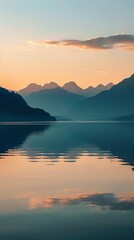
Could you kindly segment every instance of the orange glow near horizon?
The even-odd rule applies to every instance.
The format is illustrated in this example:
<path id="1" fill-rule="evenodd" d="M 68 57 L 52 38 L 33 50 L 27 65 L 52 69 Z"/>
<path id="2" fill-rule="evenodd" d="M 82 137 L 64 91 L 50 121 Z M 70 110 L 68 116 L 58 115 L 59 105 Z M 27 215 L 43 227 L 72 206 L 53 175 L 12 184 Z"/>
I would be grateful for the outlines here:
<path id="1" fill-rule="evenodd" d="M 108 1 L 102 0 L 101 5 L 98 0 L 91 1 L 85 0 L 84 1 L 78 0 L 71 1 L 47 0 L 25 0 L 21 1 L 15 0 L 0 0 L 0 28 L 1 32 L 0 45 L 0 86 L 13 90 L 19 90 L 31 83 L 35 83 L 43 85 L 52 81 L 55 82 L 61 86 L 70 81 L 76 82 L 80 87 L 85 88 L 101 84 L 105 85 L 112 81 L 115 84 L 130 76 L 134 73 L 134 49 L 133 12 L 134 4 L 131 0 L 123 1 L 121 5 L 118 1 Z"/>
<path id="2" fill-rule="evenodd" d="M 14 46 L 10 45 L 8 47 L 3 45 L 2 52 L 2 57 L 0 61 L 1 67 L 2 69 L 0 77 L 0 85 L 8 89 L 15 90 L 19 90 L 25 87 L 31 83 L 36 83 L 42 85 L 52 81 L 57 83 L 61 86 L 70 81 L 75 81 L 80 87 L 85 88 L 89 86 L 96 86 L 101 83 L 105 85 L 112 81 L 115 84 L 119 82 L 133 74 L 134 65 L 133 60 L 133 52 L 127 52 L 119 50 L 95 51 L 91 51 L 91 52 L 70 47 L 69 49 L 62 47 L 56 48 L 52 47 L 48 48 L 40 47 L 30 47 L 29 45 L 23 46 Z"/>

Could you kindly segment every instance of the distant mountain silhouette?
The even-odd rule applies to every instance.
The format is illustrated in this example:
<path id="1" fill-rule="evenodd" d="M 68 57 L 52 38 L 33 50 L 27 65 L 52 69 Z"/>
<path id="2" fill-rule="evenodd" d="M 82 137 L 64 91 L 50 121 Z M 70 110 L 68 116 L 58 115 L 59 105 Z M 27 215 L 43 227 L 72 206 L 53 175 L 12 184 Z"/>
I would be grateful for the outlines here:
<path id="1" fill-rule="evenodd" d="M 65 113 L 73 106 L 81 101 L 85 99 L 85 97 L 77 94 L 71 93 L 59 87 L 57 88 L 51 89 L 47 89 L 32 93 L 26 97 L 25 98 L 29 105 L 33 107 L 37 107 L 37 106 L 46 110 L 52 114 L 55 115 L 60 116 L 64 116 Z"/>
<path id="2" fill-rule="evenodd" d="M 101 91 L 108 90 L 113 86 L 113 83 L 110 83 L 105 86 L 101 84 L 96 87 L 93 87 L 91 86 L 85 89 L 82 88 L 78 86 L 75 82 L 71 81 L 63 85 L 63 87 L 60 87 L 67 91 L 70 92 L 77 94 L 82 95 L 89 97 L 94 96 L 101 92 Z M 53 89 L 61 86 L 54 82 L 49 82 L 51 83 L 44 84 L 44 86 L 39 85 L 34 83 L 29 84 L 26 88 L 20 90 L 19 93 L 21 95 L 24 97 L 28 96 L 31 93 L 39 91 L 46 89 Z"/>
<path id="3" fill-rule="evenodd" d="M 96 87 L 89 87 L 84 90 L 84 95 L 88 97 L 91 97 L 96 95 L 105 90 L 109 90 L 110 89 L 114 86 L 113 83 L 110 83 L 105 86 L 101 84 L 100 84 Z"/>
<path id="4" fill-rule="evenodd" d="M 29 84 L 26 88 L 20 90 L 19 93 L 21 95 L 24 97 L 28 96 L 29 94 L 35 92 L 40 91 L 44 89 L 53 89 L 59 87 L 59 86 L 58 84 L 54 82 L 49 82 L 51 83 L 44 84 L 44 86 L 39 85 L 34 83 Z"/>
<path id="5" fill-rule="evenodd" d="M 76 120 L 112 120 L 118 117 L 131 114 L 134 112 L 134 75 L 131 76 L 131 77 L 124 80 L 118 84 L 114 86 L 109 90 L 101 92 L 101 93 L 94 97 L 89 98 L 76 105 L 75 108 L 72 108 L 71 111 L 66 114 L 66 117 L 72 118 Z"/>
<path id="6" fill-rule="evenodd" d="M 83 95 L 83 89 L 78 86 L 75 82 L 71 81 L 63 85 L 63 89 L 68 90 L 66 91 L 74 93 L 78 94 Z"/>
<path id="7" fill-rule="evenodd" d="M 43 85 L 42 90 L 45 89 L 53 89 L 59 87 L 59 85 L 58 84 L 54 82 L 49 82 L 51 83 L 44 84 L 44 87 Z"/>
<path id="8" fill-rule="evenodd" d="M 89 86 L 88 88 L 84 89 L 80 88 L 75 82 L 69 82 L 67 83 L 62 87 L 66 90 L 70 92 L 86 96 L 87 97 L 91 97 L 96 95 L 101 92 L 105 90 L 109 90 L 113 85 L 113 83 L 110 83 L 105 86 L 101 84 L 100 84 L 96 87 Z"/>
<path id="9" fill-rule="evenodd" d="M 40 91 L 42 88 L 42 86 L 34 83 L 29 84 L 26 88 L 25 86 L 25 88 L 20 90 L 19 93 L 19 94 L 23 96 L 27 96 L 28 95 L 32 92 Z"/>
<path id="10" fill-rule="evenodd" d="M 46 121 L 55 120 L 55 118 L 50 116 L 50 114 L 41 109 L 35 108 L 37 109 L 34 109 L 28 105 L 25 101 L 19 94 L 12 91 L 9 91 L 5 89 L 0 87 L 0 121 Z"/>

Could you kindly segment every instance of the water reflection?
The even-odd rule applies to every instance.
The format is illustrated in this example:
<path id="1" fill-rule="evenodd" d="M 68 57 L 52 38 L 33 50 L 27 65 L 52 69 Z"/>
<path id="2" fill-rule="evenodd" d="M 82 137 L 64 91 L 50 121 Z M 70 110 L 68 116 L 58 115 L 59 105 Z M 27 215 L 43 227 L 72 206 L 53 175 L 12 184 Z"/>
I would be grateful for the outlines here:
<path id="1" fill-rule="evenodd" d="M 49 208 L 53 207 L 57 205 L 64 206 L 71 205 L 86 204 L 90 207 L 98 206 L 104 210 L 112 210 L 125 211 L 134 210 L 134 193 L 128 193 L 117 196 L 115 194 L 111 193 L 84 193 L 80 194 L 60 196 L 55 196 L 39 197 L 31 198 L 29 201 L 29 207 L 30 209 Z"/>
<path id="2" fill-rule="evenodd" d="M 98 155 L 99 157 L 108 156 L 112 158 L 118 158 L 124 162 L 124 164 L 128 164 L 134 167 L 134 150 L 133 152 L 134 144 L 134 124 L 112 123 L 102 123 L 98 124 L 92 123 L 88 124 L 79 124 L 77 123 L 71 124 L 63 124 L 57 125 L 53 127 L 44 135 L 39 138 L 35 136 L 26 143 L 23 149 L 27 151 L 29 156 L 33 159 L 33 157 L 37 159 L 43 157 L 50 159 L 58 159 L 63 156 L 66 162 L 71 162 L 69 161 L 76 160 L 80 156 L 84 154 L 87 155 Z"/>
<path id="3" fill-rule="evenodd" d="M 52 164 L 58 162 L 63 156 L 65 162 L 74 162 L 83 155 L 89 156 L 93 156 L 97 155 L 98 157 L 103 159 L 104 156 L 107 156 L 112 159 L 117 158 L 124 164 L 134 166 L 134 124 L 124 123 L 87 123 L 83 124 L 75 123 L 63 123 L 50 126 L 46 125 L 42 126 L 41 125 L 37 126 L 0 126 L 0 151 L 1 155 L 2 155 L 9 150 L 15 148 L 19 148 L 23 144 L 20 149 L 22 154 L 26 154 L 29 158 L 31 162 L 34 162 L 46 160 L 46 162 Z M 48 129 L 49 127 L 49 131 L 45 131 Z M 37 134 L 41 132 L 43 134 Z M 30 137 L 31 133 L 33 135 Z"/>
<path id="4" fill-rule="evenodd" d="M 1 158 L 0 165 L 0 239 L 5 240 L 30 240 L 42 240 L 46 239 L 53 240 L 95 240 L 102 239 L 129 240 L 133 239 L 134 219 L 134 176 L 131 170 L 134 165 L 134 153 L 133 149 L 134 137 L 134 125 L 123 123 L 63 123 L 61 124 L 57 123 L 52 125 L 14 125 L 0 126 L 0 154 Z"/>
<path id="5" fill-rule="evenodd" d="M 29 136 L 33 134 L 39 134 L 43 132 L 49 128 L 49 125 L 12 125 L 8 124 L 6 125 L 0 125 L 0 152 L 1 156 L 6 153 L 10 150 L 13 149 L 18 148 L 25 142 L 28 137 Z"/>

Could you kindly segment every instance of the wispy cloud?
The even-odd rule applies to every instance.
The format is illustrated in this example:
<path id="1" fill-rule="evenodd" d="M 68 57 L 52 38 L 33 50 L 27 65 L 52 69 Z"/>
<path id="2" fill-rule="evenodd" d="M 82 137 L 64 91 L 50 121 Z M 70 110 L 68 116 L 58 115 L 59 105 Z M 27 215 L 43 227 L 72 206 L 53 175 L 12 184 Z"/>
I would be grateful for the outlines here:
<path id="1" fill-rule="evenodd" d="M 93 38 L 85 40 L 72 39 L 68 40 L 69 39 L 61 40 L 55 40 L 57 41 L 48 40 L 36 42 L 32 41 L 28 41 L 28 43 L 33 45 L 36 46 L 63 46 L 67 47 L 70 46 L 78 48 L 92 50 L 90 49 L 99 50 L 105 50 L 119 48 L 130 51 L 134 51 L 134 35 L 122 34 L 116 34 L 118 35 L 114 35 L 105 37 L 101 37 Z"/>
<path id="2" fill-rule="evenodd" d="M 30 44 L 32 46 L 36 47 L 40 46 L 40 43 L 37 43 L 33 41 L 28 40 L 28 44 Z"/>

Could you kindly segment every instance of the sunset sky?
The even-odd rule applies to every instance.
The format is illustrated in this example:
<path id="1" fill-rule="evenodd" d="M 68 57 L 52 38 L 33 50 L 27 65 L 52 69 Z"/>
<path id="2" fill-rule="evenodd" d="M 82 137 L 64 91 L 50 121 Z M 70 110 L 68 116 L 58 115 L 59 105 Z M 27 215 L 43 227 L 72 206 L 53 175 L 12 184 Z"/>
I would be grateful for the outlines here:
<path id="1" fill-rule="evenodd" d="M 33 82 L 43 85 L 51 81 L 54 81 L 61 85 L 69 81 L 74 81 L 82 87 L 86 87 L 90 85 L 95 86 L 100 83 L 105 84 L 111 82 L 116 83 L 133 74 L 134 72 L 134 0 L 0 0 L 0 30 L 1 34 L 0 41 L 0 85 L 9 89 L 18 90 Z"/>

